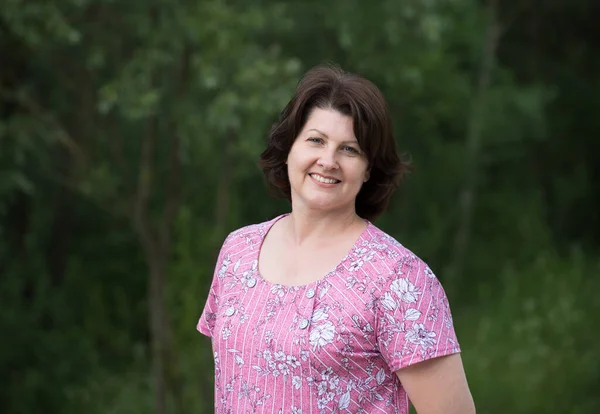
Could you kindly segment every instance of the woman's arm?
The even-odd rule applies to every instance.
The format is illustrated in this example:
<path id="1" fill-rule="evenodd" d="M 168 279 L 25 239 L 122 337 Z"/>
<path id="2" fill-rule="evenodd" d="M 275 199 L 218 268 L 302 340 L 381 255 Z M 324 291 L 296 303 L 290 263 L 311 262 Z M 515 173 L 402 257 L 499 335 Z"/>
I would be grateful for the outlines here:
<path id="1" fill-rule="evenodd" d="M 408 395 L 418 414 L 475 414 L 475 406 L 467 382 L 460 353 L 450 355 L 423 361 L 399 370 L 396 373 Z"/>

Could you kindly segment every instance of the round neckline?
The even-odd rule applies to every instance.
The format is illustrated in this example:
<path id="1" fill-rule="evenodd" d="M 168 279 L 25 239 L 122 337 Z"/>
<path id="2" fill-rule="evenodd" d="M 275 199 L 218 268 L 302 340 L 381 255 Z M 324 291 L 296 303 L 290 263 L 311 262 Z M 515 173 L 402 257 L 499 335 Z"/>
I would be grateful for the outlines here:
<path id="1" fill-rule="evenodd" d="M 265 223 L 265 227 L 263 229 L 260 242 L 257 251 L 256 263 L 257 263 L 256 269 L 257 279 L 271 286 L 278 286 L 289 289 L 305 289 L 311 287 L 315 287 L 324 282 L 333 274 L 335 273 L 340 266 L 346 262 L 351 253 L 362 240 L 372 224 L 369 220 L 363 219 L 367 224 L 364 230 L 359 235 L 341 260 L 333 268 L 320 278 L 307 284 L 299 285 L 289 285 L 271 282 L 262 276 L 259 265 L 260 257 L 263 245 L 268 233 L 277 222 L 291 214 L 289 213 L 285 213 L 276 217 L 269 222 Z"/>

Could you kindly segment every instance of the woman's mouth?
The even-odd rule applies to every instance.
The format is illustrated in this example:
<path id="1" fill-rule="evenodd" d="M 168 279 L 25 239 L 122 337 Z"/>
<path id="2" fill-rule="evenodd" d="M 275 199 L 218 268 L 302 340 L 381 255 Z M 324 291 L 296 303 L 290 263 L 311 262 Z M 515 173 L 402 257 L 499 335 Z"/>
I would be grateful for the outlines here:
<path id="1" fill-rule="evenodd" d="M 336 179 L 324 177 L 320 175 L 315 173 L 311 173 L 310 176 L 317 181 L 318 181 L 325 184 L 336 184 L 341 182 L 341 181 Z"/>

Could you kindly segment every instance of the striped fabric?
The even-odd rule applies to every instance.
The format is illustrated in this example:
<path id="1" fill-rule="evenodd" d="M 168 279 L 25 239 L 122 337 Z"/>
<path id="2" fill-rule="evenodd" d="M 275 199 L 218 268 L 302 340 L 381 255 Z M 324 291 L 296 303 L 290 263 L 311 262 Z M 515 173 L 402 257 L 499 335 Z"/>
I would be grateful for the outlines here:
<path id="1" fill-rule="evenodd" d="M 281 216 L 268 222 L 239 229 L 228 236 L 221 250 L 206 305 L 197 325 L 198 331 L 212 338 L 215 366 L 215 413 L 322 413 L 341 412 L 364 413 L 408 413 L 408 398 L 395 373 L 399 369 L 423 360 L 459 352 L 447 298 L 438 280 L 426 264 L 394 239 L 370 223 L 338 266 L 320 280 L 303 286 L 285 286 L 268 282 L 257 272 L 259 251 L 267 231 Z"/>

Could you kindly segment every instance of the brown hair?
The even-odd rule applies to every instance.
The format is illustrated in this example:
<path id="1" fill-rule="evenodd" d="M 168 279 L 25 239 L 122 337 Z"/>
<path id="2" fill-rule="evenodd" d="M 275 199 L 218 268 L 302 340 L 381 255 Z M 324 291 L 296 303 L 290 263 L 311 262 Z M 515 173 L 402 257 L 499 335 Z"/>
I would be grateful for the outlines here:
<path id="1" fill-rule="evenodd" d="M 373 221 L 387 208 L 392 194 L 399 184 L 402 177 L 408 170 L 408 164 L 402 161 L 398 153 L 392 129 L 392 124 L 384 97 L 375 85 L 361 76 L 345 72 L 337 66 L 321 65 L 309 70 L 300 81 L 292 98 L 281 113 L 279 120 L 271 129 L 267 146 L 260 158 L 260 165 L 268 183 L 276 195 L 291 201 L 291 191 L 286 162 L 291 147 L 311 112 L 314 108 L 333 109 L 352 118 L 354 131 L 360 147 L 366 154 L 370 176 L 357 195 L 355 209 L 360 217 Z"/>

